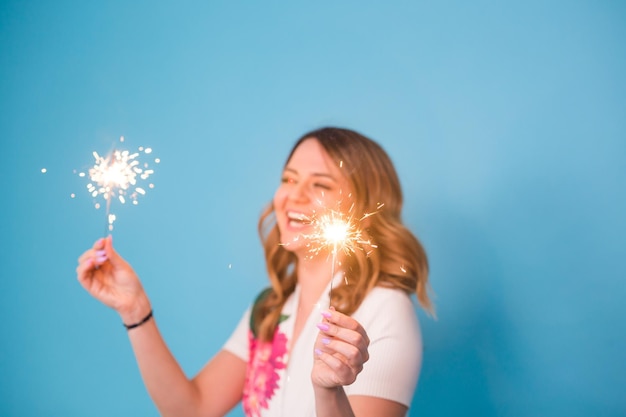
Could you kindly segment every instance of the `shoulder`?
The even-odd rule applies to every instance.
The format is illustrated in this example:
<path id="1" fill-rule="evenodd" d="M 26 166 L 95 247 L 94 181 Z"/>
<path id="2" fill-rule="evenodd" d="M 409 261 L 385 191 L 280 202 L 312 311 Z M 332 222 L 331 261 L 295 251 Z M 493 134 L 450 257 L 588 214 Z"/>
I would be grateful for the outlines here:
<path id="1" fill-rule="evenodd" d="M 361 315 L 371 313 L 371 309 L 383 309 L 388 312 L 393 313 L 408 313 L 415 314 L 415 308 L 416 306 L 412 298 L 412 296 L 401 290 L 392 288 L 382 287 L 374 287 L 367 295 L 359 307 L 355 312 L 354 315 Z"/>
<path id="2" fill-rule="evenodd" d="M 382 287 L 374 287 L 370 292 L 352 316 L 358 321 L 367 329 L 395 329 L 399 331 L 405 331 L 414 334 L 419 334 L 419 325 L 416 310 L 416 305 L 411 295 L 401 290 L 397 289 Z"/>

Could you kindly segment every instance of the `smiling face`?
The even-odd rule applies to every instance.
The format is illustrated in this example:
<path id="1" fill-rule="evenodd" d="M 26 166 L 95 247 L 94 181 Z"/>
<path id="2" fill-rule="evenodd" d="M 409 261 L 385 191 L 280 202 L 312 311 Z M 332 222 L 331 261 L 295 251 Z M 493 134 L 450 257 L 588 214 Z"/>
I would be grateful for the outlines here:
<path id="1" fill-rule="evenodd" d="M 275 194 L 273 201 L 277 224 L 280 232 L 280 241 L 286 249 L 299 255 L 305 255 L 308 250 L 306 242 L 302 237 L 313 232 L 313 228 L 310 223 L 314 215 L 328 209 L 338 210 L 350 203 L 351 190 L 337 163 L 333 161 L 315 138 L 310 138 L 305 140 L 296 148 L 284 169 L 281 184 Z"/>

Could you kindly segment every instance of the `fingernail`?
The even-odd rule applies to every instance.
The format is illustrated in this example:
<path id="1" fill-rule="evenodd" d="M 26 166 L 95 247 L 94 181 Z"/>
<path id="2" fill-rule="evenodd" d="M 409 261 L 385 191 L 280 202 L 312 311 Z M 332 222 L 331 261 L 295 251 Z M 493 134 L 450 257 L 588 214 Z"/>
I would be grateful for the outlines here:
<path id="1" fill-rule="evenodd" d="M 319 329 L 323 331 L 328 331 L 329 329 L 329 325 L 325 323 L 320 323 L 318 324 L 317 325 L 318 329 Z"/>
<path id="2" fill-rule="evenodd" d="M 100 263 L 105 262 L 107 260 L 107 256 L 105 255 L 101 256 L 97 256 L 96 258 L 96 261 Z"/>
<path id="3" fill-rule="evenodd" d="M 321 357 L 322 352 L 321 350 L 316 348 L 314 351 L 315 355 L 319 357 L 320 355 Z"/>
<path id="4" fill-rule="evenodd" d="M 321 340 L 324 345 L 328 345 L 330 343 L 330 339 L 326 338 L 324 338 Z"/>
<path id="5" fill-rule="evenodd" d="M 322 310 L 321 315 L 326 318 L 329 318 L 333 315 L 328 311 L 323 311 Z"/>
<path id="6" fill-rule="evenodd" d="M 106 251 L 104 250 L 98 250 L 97 249 L 96 254 L 98 257 L 106 256 Z"/>

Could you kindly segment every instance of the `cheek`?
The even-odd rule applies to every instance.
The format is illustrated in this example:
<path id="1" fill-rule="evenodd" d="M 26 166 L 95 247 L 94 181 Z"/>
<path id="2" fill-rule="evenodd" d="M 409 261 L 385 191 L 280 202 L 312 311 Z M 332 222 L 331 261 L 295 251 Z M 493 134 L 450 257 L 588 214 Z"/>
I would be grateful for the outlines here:
<path id="1" fill-rule="evenodd" d="M 287 194 L 283 187 L 279 187 L 276 191 L 273 198 L 273 204 L 275 209 L 279 208 L 282 206 L 286 199 Z"/>
<path id="2" fill-rule="evenodd" d="M 321 205 L 327 209 L 338 211 L 345 214 L 349 214 L 353 208 L 354 200 L 350 194 L 338 193 L 331 193 L 333 194 L 328 194 L 317 200 Z"/>

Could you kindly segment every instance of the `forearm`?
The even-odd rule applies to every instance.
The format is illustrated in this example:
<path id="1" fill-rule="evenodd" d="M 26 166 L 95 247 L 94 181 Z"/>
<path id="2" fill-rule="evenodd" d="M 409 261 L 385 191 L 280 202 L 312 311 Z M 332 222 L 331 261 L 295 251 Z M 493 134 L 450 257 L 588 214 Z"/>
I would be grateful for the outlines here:
<path id="1" fill-rule="evenodd" d="M 179 417 L 194 416 L 199 408 L 200 396 L 195 384 L 188 379 L 167 346 L 158 329 L 154 317 L 141 326 L 128 330 L 128 335 L 141 374 L 147 390 L 163 417 L 174 416 Z M 145 316 L 145 312 L 150 311 L 149 303 L 142 303 L 144 308 L 138 308 L 137 311 L 142 311 L 142 317 L 137 314 L 122 314 L 122 320 L 127 324 L 138 323 Z"/>
<path id="2" fill-rule="evenodd" d="M 316 414 L 317 417 L 354 417 L 354 413 L 344 389 L 341 387 L 329 388 L 315 387 L 314 390 L 315 394 Z"/>
<path id="3" fill-rule="evenodd" d="M 118 312 L 123 323 L 127 325 L 129 338 L 144 382 L 150 395 L 163 416 L 173 416 L 180 417 L 193 416 L 200 413 L 202 402 L 200 392 L 195 382 L 190 382 L 168 349 L 156 326 L 154 318 L 149 318 L 148 314 L 151 310 L 151 305 L 136 274 L 131 267 L 112 247 L 112 236 L 96 241 L 93 247 L 84 252 L 79 258 L 76 270 L 78 281 L 92 296 Z"/>

